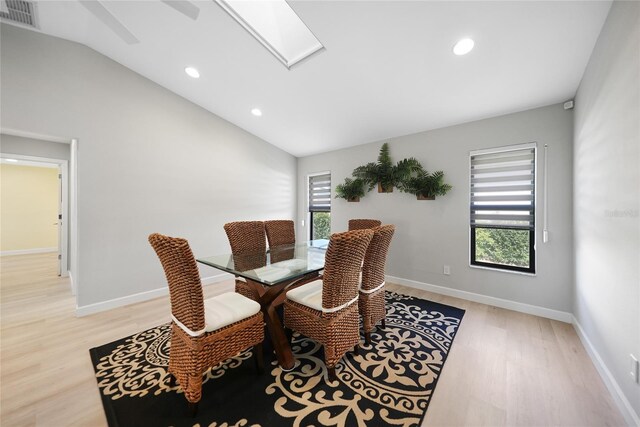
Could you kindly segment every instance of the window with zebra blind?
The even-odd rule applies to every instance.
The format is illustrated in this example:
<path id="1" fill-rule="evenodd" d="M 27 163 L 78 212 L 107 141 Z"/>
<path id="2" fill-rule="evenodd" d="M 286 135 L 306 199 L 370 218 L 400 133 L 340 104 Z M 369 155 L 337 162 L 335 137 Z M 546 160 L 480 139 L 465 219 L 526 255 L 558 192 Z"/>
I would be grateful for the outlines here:
<path id="1" fill-rule="evenodd" d="M 470 154 L 470 264 L 474 266 L 522 272 L 534 274 L 536 270 L 535 259 L 536 195 L 536 143 L 528 143 L 499 148 L 473 151 Z"/>
<path id="2" fill-rule="evenodd" d="M 330 235 L 331 188 L 331 175 L 328 171 L 320 174 L 310 175 L 308 179 L 309 189 L 308 187 L 309 199 L 309 214 L 310 234 L 309 238 L 312 240 L 321 239 L 329 239 Z"/>

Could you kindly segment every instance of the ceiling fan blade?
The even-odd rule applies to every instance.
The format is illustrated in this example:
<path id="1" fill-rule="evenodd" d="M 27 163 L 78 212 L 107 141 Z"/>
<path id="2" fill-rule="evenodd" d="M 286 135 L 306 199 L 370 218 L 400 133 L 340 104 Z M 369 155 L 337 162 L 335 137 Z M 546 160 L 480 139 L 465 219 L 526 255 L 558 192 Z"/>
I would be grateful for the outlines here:
<path id="1" fill-rule="evenodd" d="M 163 0 L 162 2 L 176 10 L 181 13 L 194 20 L 198 19 L 200 8 L 191 2 L 186 0 Z"/>
<path id="2" fill-rule="evenodd" d="M 100 0 L 78 0 L 82 5 L 98 19 L 108 27 L 125 42 L 130 45 L 139 43 L 139 41 L 132 32 L 127 29 L 103 4 Z"/>

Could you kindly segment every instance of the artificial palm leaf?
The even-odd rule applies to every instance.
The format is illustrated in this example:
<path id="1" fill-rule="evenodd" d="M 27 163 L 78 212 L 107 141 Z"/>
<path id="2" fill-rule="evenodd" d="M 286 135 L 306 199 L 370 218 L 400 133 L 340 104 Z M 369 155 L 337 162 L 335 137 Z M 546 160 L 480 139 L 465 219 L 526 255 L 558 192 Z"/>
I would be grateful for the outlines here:
<path id="1" fill-rule="evenodd" d="M 408 177 L 413 173 L 421 169 L 420 163 L 414 158 L 403 159 L 394 165 L 391 159 L 389 149 L 388 143 L 384 143 L 380 150 L 377 162 L 372 162 L 362 166 L 357 167 L 352 174 L 355 178 L 361 179 L 368 187 L 369 192 L 379 183 L 382 192 L 391 192 L 394 186 L 398 185 L 402 180 Z"/>
<path id="2" fill-rule="evenodd" d="M 365 195 L 364 183 L 363 180 L 356 178 L 357 179 L 345 178 L 344 183 L 337 185 L 335 189 L 336 194 L 336 198 L 341 198 L 345 199 L 349 201 L 355 201 L 361 197 Z"/>
<path id="3" fill-rule="evenodd" d="M 440 196 L 444 195 L 451 190 L 452 186 L 443 182 L 444 180 L 444 171 L 437 171 L 431 174 L 422 168 L 411 176 L 405 178 L 399 185 L 399 189 L 404 192 L 410 193 L 425 198 L 432 199 L 436 196 Z"/>

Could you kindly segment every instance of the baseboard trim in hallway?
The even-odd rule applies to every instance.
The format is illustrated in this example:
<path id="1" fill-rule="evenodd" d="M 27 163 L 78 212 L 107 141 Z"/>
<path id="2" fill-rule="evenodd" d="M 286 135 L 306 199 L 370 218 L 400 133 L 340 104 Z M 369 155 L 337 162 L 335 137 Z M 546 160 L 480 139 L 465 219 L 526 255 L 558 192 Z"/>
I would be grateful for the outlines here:
<path id="1" fill-rule="evenodd" d="M 49 247 L 47 248 L 38 248 L 18 250 L 9 250 L 0 252 L 0 256 L 10 256 L 21 255 L 36 254 L 45 253 L 58 252 L 58 247 Z"/>

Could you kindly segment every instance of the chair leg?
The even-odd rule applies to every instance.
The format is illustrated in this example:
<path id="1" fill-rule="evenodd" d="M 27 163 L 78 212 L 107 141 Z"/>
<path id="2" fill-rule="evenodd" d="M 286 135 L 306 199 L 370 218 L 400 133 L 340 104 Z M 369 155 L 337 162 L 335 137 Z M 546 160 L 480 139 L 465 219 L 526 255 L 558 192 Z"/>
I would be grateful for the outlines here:
<path id="1" fill-rule="evenodd" d="M 188 402 L 188 416 L 192 418 L 196 416 L 198 409 L 198 402 L 192 403 L 194 402 Z"/>
<path id="2" fill-rule="evenodd" d="M 253 347 L 254 353 L 254 358 L 256 366 L 256 369 L 258 374 L 262 374 L 264 371 L 264 358 L 262 342 L 258 344 Z"/>
<path id="3" fill-rule="evenodd" d="M 173 388 L 174 387 L 176 386 L 176 378 L 173 374 L 169 373 L 169 387 Z"/>
<path id="4" fill-rule="evenodd" d="M 355 355 L 359 355 L 359 353 L 360 345 L 358 344 L 357 343 L 354 347 L 354 353 Z"/>
<path id="5" fill-rule="evenodd" d="M 381 321 L 381 326 L 383 329 L 386 328 L 386 320 L 384 317 Z"/>
<path id="6" fill-rule="evenodd" d="M 335 367 L 329 367 L 327 368 L 328 372 L 328 379 L 331 383 L 332 382 L 337 380 L 336 372 L 335 371 Z"/>
<path id="7" fill-rule="evenodd" d="M 293 330 L 289 328 L 284 328 L 287 339 L 289 344 L 291 344 L 293 339 Z"/>
<path id="8" fill-rule="evenodd" d="M 365 339 L 365 343 L 366 345 L 370 345 L 371 343 L 371 332 L 366 332 L 364 333 Z"/>

